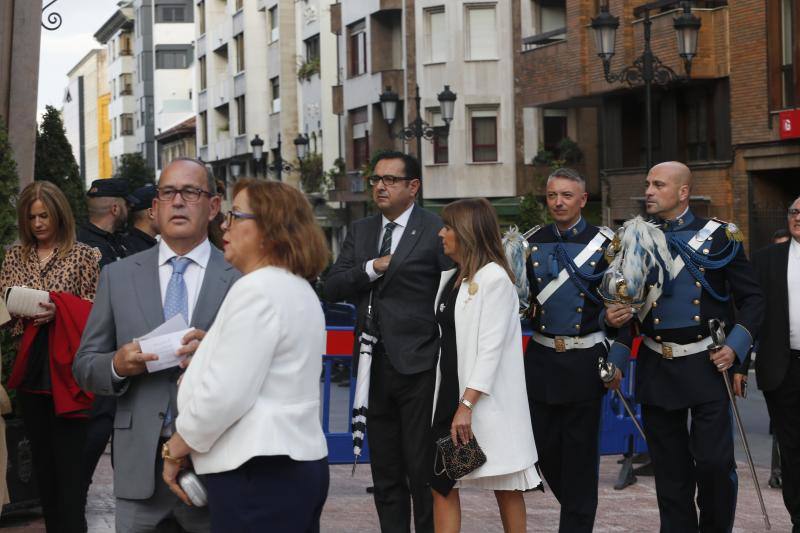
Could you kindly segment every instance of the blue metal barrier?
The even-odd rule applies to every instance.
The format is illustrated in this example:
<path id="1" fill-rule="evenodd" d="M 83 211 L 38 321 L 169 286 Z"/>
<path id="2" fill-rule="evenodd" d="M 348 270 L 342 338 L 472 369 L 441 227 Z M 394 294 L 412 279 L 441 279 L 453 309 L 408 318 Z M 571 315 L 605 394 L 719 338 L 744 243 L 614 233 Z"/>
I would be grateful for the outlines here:
<path id="1" fill-rule="evenodd" d="M 351 417 L 355 391 L 355 379 L 351 376 L 347 393 L 348 397 L 346 413 L 335 413 L 339 420 L 339 426 L 345 425 L 342 416 L 346 418 L 346 431 L 331 431 L 332 384 L 331 379 L 334 363 L 342 363 L 349 369 L 352 363 L 351 344 L 340 339 L 332 343 L 331 338 L 343 334 L 348 334 L 351 341 L 355 322 L 355 307 L 348 304 L 329 304 L 325 307 L 329 337 L 328 348 L 329 353 L 323 355 L 322 426 L 327 440 L 330 464 L 347 464 L 355 461 L 352 450 Z M 603 397 L 599 442 L 600 455 L 621 455 L 629 452 L 638 453 L 647 453 L 647 447 L 616 394 L 608 393 Z M 632 360 L 628 371 L 622 382 L 621 389 L 641 423 L 641 406 L 633 401 L 636 366 L 636 361 Z M 368 442 L 365 438 L 365 445 L 359 462 L 368 463 L 370 459 Z M 524 336 L 530 336 L 530 331 L 526 327 L 523 331 Z"/>
<path id="2" fill-rule="evenodd" d="M 647 446 L 632 421 L 617 395 L 609 391 L 602 399 L 602 414 L 600 430 L 600 442 L 599 449 L 601 455 L 619 455 L 631 452 L 636 453 L 647 453 Z M 637 419 L 641 425 L 641 406 L 634 401 L 634 388 L 636 368 L 636 360 L 631 360 L 628 371 L 622 381 L 620 389 L 636 415 Z"/>
<path id="3" fill-rule="evenodd" d="M 330 355 L 323 355 L 323 367 L 324 373 L 322 397 L 322 423 L 323 431 L 326 437 L 328 448 L 328 463 L 333 464 L 348 464 L 354 462 L 352 432 L 352 409 L 355 392 L 355 379 L 351 376 L 347 394 L 348 398 L 346 417 L 346 431 L 331 431 L 331 403 L 332 387 L 331 378 L 334 363 L 341 363 L 350 368 L 352 356 Z M 370 459 L 369 448 L 366 438 L 359 463 L 368 463 Z"/>

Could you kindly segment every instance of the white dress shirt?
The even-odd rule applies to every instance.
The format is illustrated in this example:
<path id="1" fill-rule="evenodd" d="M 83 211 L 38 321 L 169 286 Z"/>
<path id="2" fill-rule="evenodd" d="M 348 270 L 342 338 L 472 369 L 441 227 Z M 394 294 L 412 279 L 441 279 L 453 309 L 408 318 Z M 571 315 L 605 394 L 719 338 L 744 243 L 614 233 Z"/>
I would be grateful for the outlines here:
<path id="1" fill-rule="evenodd" d="M 793 237 L 790 242 L 787 270 L 787 281 L 789 316 L 789 325 L 790 347 L 793 350 L 800 350 L 800 242 Z"/>
<path id="2" fill-rule="evenodd" d="M 195 305 L 198 298 L 211 252 L 210 241 L 207 239 L 183 256 L 191 260 L 183 275 L 187 290 L 188 308 L 188 322 L 191 322 Z M 168 260 L 178 255 L 162 240 L 159 244 L 159 254 L 158 258 L 161 298 L 163 306 L 169 281 L 172 275 L 172 266 Z"/>
<path id="3" fill-rule="evenodd" d="M 415 204 L 413 204 L 398 217 L 394 221 L 390 221 L 386 216 L 382 216 L 381 229 L 378 240 L 376 244 L 376 251 L 379 251 L 385 231 L 386 223 L 393 222 L 398 225 L 393 229 L 390 253 L 394 254 L 407 225 Z M 370 281 L 374 281 L 381 277 L 384 273 L 379 273 L 374 270 L 374 259 L 367 262 L 365 266 L 365 270 L 369 277 Z"/>

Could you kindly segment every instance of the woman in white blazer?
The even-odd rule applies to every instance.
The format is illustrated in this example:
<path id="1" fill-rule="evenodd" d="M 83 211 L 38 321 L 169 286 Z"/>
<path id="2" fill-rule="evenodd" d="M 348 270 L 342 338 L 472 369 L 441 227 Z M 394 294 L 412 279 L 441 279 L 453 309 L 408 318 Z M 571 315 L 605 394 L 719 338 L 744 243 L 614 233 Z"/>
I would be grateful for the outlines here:
<path id="1" fill-rule="evenodd" d="M 526 510 L 522 492 L 542 486 L 535 464 L 537 456 L 531 424 L 525 383 L 518 297 L 512 281 L 512 274 L 503 252 L 499 227 L 492 205 L 486 199 L 468 199 L 454 202 L 445 207 L 442 214 L 444 226 L 440 233 L 445 253 L 457 264 L 457 268 L 443 273 L 436 301 L 436 311 L 442 335 L 442 339 L 434 403 L 433 442 L 448 435 L 455 444 L 464 444 L 475 438 L 487 457 L 486 463 L 459 480 L 449 479 L 446 474 L 434 474 L 431 481 L 434 500 L 434 520 L 437 533 L 459 532 L 461 519 L 458 488 L 468 486 L 494 490 L 505 532 L 526 532 Z"/>
<path id="2" fill-rule="evenodd" d="M 188 504 L 188 499 L 175 480 L 180 469 L 187 467 L 189 454 L 196 474 L 202 474 L 208 494 L 212 532 L 271 530 L 292 533 L 317 532 L 329 481 L 326 442 L 319 419 L 321 356 L 325 350 L 325 325 L 320 303 L 308 280 L 314 280 L 328 262 L 327 245 L 307 200 L 297 189 L 282 183 L 246 179 L 236 182 L 232 211 L 228 211 L 224 226 L 225 258 L 244 275 L 231 288 L 213 324 L 200 345 L 178 388 L 176 431 L 166 444 L 163 478 L 170 488 Z"/>

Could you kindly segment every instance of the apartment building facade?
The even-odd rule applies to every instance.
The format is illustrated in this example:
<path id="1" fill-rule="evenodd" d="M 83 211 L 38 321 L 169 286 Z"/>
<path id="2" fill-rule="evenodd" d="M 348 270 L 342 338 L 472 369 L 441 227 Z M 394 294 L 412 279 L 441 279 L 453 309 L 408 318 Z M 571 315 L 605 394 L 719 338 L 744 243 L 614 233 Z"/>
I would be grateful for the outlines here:
<path id="1" fill-rule="evenodd" d="M 134 133 L 137 151 L 141 153 L 149 165 L 158 170 L 156 135 L 189 118 L 194 114 L 193 103 L 194 80 L 193 71 L 194 8 L 192 0 L 133 0 L 130 5 L 134 13 L 133 49 L 135 64 L 135 74 L 133 88 L 135 105 L 134 122 Z"/>
<path id="2" fill-rule="evenodd" d="M 133 88 L 136 75 L 136 64 L 133 54 L 134 11 L 129 3 L 122 5 L 98 30 L 94 35 L 95 39 L 106 47 L 107 67 L 107 83 L 109 87 L 108 126 L 110 133 L 109 155 L 111 160 L 111 172 L 115 172 L 123 154 L 136 152 L 138 148 L 134 134 L 134 118 L 136 111 L 136 105 Z"/>
<path id="3" fill-rule="evenodd" d="M 345 2 L 333 6 L 331 31 L 338 36 L 340 81 L 333 89 L 334 110 L 341 118 L 341 130 L 347 173 L 337 184 L 334 198 L 351 205 L 350 216 L 363 215 L 368 194 L 361 171 L 376 150 L 392 148 L 418 155 L 423 165 L 423 186 L 425 206 L 436 211 L 455 198 L 480 196 L 487 197 L 505 214 L 512 215 L 518 208 L 515 153 L 516 133 L 514 129 L 514 63 L 511 37 L 514 13 L 509 2 L 418 0 L 376 0 L 360 2 Z M 436 132 L 431 139 L 423 139 L 419 155 L 415 138 L 406 143 L 397 139 L 401 129 L 412 123 L 418 116 Z M 400 99 L 395 123 L 389 126 L 381 111 L 380 96 L 389 87 Z M 438 97 L 446 85 L 457 94 L 453 119 L 448 129 L 442 118 Z M 419 110 L 414 103 L 418 88 L 420 97 Z"/>
<path id="4" fill-rule="evenodd" d="M 755 248 L 765 244 L 773 230 L 785 224 L 785 208 L 800 192 L 800 186 L 790 177 L 800 164 L 800 147 L 795 139 L 781 139 L 780 114 L 796 107 L 798 100 L 797 37 L 798 8 L 793 1 L 723 0 L 695 0 L 691 12 L 701 20 L 697 55 L 692 62 L 691 78 L 653 89 L 653 161 L 680 160 L 691 166 L 695 179 L 690 203 L 698 213 L 737 222 Z M 642 211 L 645 152 L 645 116 L 644 93 L 641 87 L 607 83 L 589 25 L 600 9 L 600 0 L 513 0 L 520 22 L 514 29 L 516 73 L 521 85 L 517 95 L 517 128 L 524 138 L 517 156 L 519 189 L 534 187 L 532 158 L 539 147 L 553 146 L 567 136 L 577 143 L 584 155 L 583 169 L 589 179 L 591 193 L 602 197 L 602 222 L 614 225 Z M 620 19 L 612 73 L 632 63 L 643 52 L 643 20 L 633 13 L 644 1 L 608 0 L 609 11 Z M 651 2 L 652 49 L 661 61 L 681 75 L 686 71 L 677 50 L 673 19 L 679 14 L 680 2 Z"/>
<path id="5" fill-rule="evenodd" d="M 511 35 L 515 17 L 510 2 L 497 2 L 418 0 L 413 4 L 416 41 L 414 63 L 417 83 L 423 96 L 421 117 L 439 131 L 445 131 L 436 95 L 447 85 L 458 95 L 448 136 L 423 143 L 421 158 L 424 170 L 424 190 L 427 207 L 435 209 L 457 198 L 470 197 L 487 197 L 504 215 L 513 215 L 518 204 L 516 176 L 514 113 L 514 64 Z"/>
<path id="6" fill-rule="evenodd" d="M 110 97 L 107 74 L 107 54 L 105 49 L 99 48 L 90 51 L 67 73 L 68 84 L 64 94 L 62 113 L 66 135 L 72 147 L 74 157 L 79 166 L 81 178 L 87 188 L 94 179 L 111 177 L 110 145 L 111 137 L 108 118 Z"/>
<path id="7" fill-rule="evenodd" d="M 363 0 L 365 1 L 336 3 L 331 6 L 331 31 L 337 38 L 337 57 L 338 83 L 332 87 L 333 112 L 338 116 L 341 152 L 345 165 L 345 174 L 338 177 L 331 193 L 331 199 L 339 202 L 345 207 L 348 221 L 365 215 L 368 192 L 362 171 L 369 162 L 371 153 L 381 149 L 402 149 L 402 143 L 390 137 L 388 126 L 383 116 L 380 104 L 380 93 L 389 86 L 401 99 L 397 113 L 401 123 L 407 106 L 403 105 L 409 84 L 407 63 L 409 43 L 414 43 L 413 3 L 402 0 Z M 411 23 L 404 17 L 406 4 L 411 6 Z"/>

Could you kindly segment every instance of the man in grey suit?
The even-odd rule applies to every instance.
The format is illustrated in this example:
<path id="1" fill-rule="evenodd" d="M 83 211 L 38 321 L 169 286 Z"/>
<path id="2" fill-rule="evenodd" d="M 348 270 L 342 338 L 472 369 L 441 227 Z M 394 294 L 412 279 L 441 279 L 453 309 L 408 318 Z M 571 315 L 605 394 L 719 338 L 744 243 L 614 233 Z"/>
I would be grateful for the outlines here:
<path id="1" fill-rule="evenodd" d="M 415 529 L 417 533 L 433 532 L 432 494 L 429 484 L 433 469 L 433 444 L 430 433 L 436 362 L 439 349 L 439 332 L 433 309 L 441 272 L 452 268 L 452 263 L 444 254 L 439 232 L 443 223 L 438 216 L 414 204 L 420 185 L 420 168 L 416 158 L 397 152 L 383 152 L 376 157 L 374 172 L 370 179 L 374 201 L 382 213 L 353 222 L 338 258 L 328 274 L 324 289 L 325 297 L 332 301 L 347 299 L 357 304 L 359 330 L 363 325 L 369 298 L 373 293 L 373 312 L 378 322 L 379 340 L 373 351 L 367 427 L 375 500 L 382 532 L 408 533 L 411 528 L 412 497 Z"/>
<path id="2" fill-rule="evenodd" d="M 201 161 L 179 159 L 169 164 L 162 173 L 153 206 L 163 239 L 157 246 L 109 265 L 102 270 L 95 300 L 73 367 L 74 374 L 81 387 L 97 394 L 118 396 L 113 436 L 114 488 L 116 499 L 116 532 L 154 532 L 175 521 L 185 530 L 193 532 L 209 531 L 208 509 L 188 507 L 169 491 L 159 475 L 162 469 L 161 445 L 172 434 L 176 408 L 178 367 L 148 374 L 145 362 L 158 359 L 156 355 L 142 353 L 135 339 L 148 333 L 176 314 L 182 314 L 187 323 L 196 329 L 185 336 L 181 353 L 190 357 L 214 319 L 221 303 L 239 274 L 207 240 L 207 226 L 220 210 L 220 199 L 216 196 L 213 178 Z"/>

